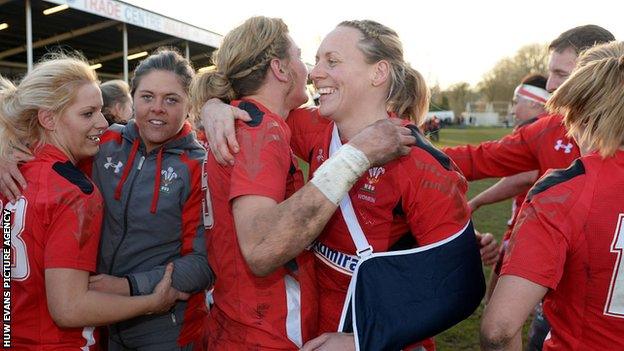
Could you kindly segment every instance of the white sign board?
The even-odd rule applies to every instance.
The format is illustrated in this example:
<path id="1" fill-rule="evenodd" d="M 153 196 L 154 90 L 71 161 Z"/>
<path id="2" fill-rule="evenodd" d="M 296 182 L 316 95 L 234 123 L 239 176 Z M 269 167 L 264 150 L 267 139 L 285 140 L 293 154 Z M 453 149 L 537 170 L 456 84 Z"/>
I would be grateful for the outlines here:
<path id="1" fill-rule="evenodd" d="M 217 48 L 221 45 L 222 36 L 212 32 L 150 11 L 115 0 L 45 0 L 57 4 L 66 4 L 71 8 L 86 12 L 100 16 L 173 36 Z"/>

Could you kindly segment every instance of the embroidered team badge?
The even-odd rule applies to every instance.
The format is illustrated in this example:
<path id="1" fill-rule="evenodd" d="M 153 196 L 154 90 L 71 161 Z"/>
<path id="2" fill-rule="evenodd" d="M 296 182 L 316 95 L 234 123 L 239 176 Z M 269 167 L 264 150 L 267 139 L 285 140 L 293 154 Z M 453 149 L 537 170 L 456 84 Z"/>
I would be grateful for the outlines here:
<path id="1" fill-rule="evenodd" d="M 171 192 L 169 187 L 172 182 L 179 177 L 172 167 L 168 167 L 167 170 L 161 170 L 161 181 L 160 192 L 167 193 Z"/>
<path id="2" fill-rule="evenodd" d="M 380 176 L 384 174 L 386 170 L 382 167 L 373 167 L 368 170 L 367 183 L 363 186 L 361 190 L 365 191 L 371 194 L 374 194 L 375 190 L 375 184 L 379 183 Z"/>
<path id="3" fill-rule="evenodd" d="M 381 176 L 385 173 L 385 169 L 382 167 L 373 167 L 368 170 L 367 181 L 360 189 L 361 193 L 357 194 L 358 199 L 366 201 L 372 203 L 376 203 L 375 192 L 375 186 L 379 181 Z"/>
<path id="4" fill-rule="evenodd" d="M 555 150 L 558 151 L 562 149 L 565 151 L 563 152 L 567 154 L 571 153 L 572 147 L 573 149 L 573 144 L 569 142 L 568 143 L 564 145 L 562 139 L 558 139 L 554 147 Z"/>
<path id="5" fill-rule="evenodd" d="M 108 157 L 105 159 L 108 161 L 104 164 L 104 168 L 107 169 L 112 168 L 114 169 L 114 173 L 117 174 L 120 172 L 122 167 L 123 167 L 123 163 L 120 161 L 119 160 L 116 164 L 112 162 L 112 157 Z"/>

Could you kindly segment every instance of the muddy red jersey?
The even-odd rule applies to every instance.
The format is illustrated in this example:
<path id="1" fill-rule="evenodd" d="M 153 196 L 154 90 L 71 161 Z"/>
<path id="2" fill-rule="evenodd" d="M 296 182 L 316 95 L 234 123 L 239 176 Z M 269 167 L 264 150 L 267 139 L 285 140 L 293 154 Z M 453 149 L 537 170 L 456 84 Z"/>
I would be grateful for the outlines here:
<path id="1" fill-rule="evenodd" d="M 69 161 L 65 154 L 54 146 L 45 145 L 36 152 L 33 160 L 21 166 L 20 170 L 27 181 L 23 194 L 15 204 L 8 203 L 5 198 L 0 197 L 0 204 L 3 214 L 3 225 L 10 217 L 11 239 L 11 305 L 12 348 L 19 350 L 95 350 L 94 328 L 59 328 L 51 318 L 48 308 L 45 286 L 45 269 L 64 268 L 95 272 L 102 217 L 102 199 L 98 190 L 88 178 Z"/>
<path id="2" fill-rule="evenodd" d="M 538 170 L 541 176 L 549 169 L 567 168 L 572 161 L 580 156 L 579 149 L 574 140 L 566 135 L 567 131 L 562 123 L 562 116 L 556 115 L 550 115 L 540 118 L 535 122 L 517 130 L 499 140 L 484 142 L 477 146 L 468 145 L 442 149 L 457 165 L 468 180 L 474 180 L 491 177 L 499 177 L 508 176 L 527 171 Z"/>
<path id="3" fill-rule="evenodd" d="M 624 193 L 616 190 L 624 189 L 624 151 L 618 151 L 615 157 L 604 159 L 595 154 L 582 157 L 565 170 L 553 171 L 539 181 L 530 192 L 518 218 L 503 267 L 502 273 L 522 277 L 549 289 L 544 300 L 544 311 L 552 327 L 551 336 L 544 342 L 544 350 L 624 350 L 624 261 L 622 255 L 624 247 Z"/>
<path id="4" fill-rule="evenodd" d="M 327 126 L 331 123 L 331 120 L 320 115 L 317 108 L 313 107 L 292 110 L 286 120 L 292 132 L 291 145 L 293 152 L 302 159 L 308 161 L 313 158 L 320 156 L 310 154 L 313 150 L 314 143 L 319 134 L 324 134 Z"/>
<path id="5" fill-rule="evenodd" d="M 429 244 L 451 236 L 463 229 L 470 219 L 465 197 L 467 183 L 460 173 L 454 170 L 449 158 L 428 144 L 413 147 L 410 154 L 383 166 L 371 168 L 358 180 L 349 193 L 355 213 L 364 233 L 374 252 L 384 252 L 408 237 L 415 240 L 417 246 Z M 340 210 L 338 208 L 313 246 L 317 262 L 317 273 L 319 285 L 320 332 L 336 331 L 353 269 L 357 263 L 356 249 Z M 306 140 L 293 140 L 293 145 L 299 145 L 298 151 L 309 156 L 311 175 L 327 158 L 334 123 L 326 124 L 324 132 Z M 301 117 L 296 123 L 297 130 L 307 121 Z M 293 138 L 300 134 L 293 133 Z M 301 129 L 307 130 L 304 124 Z"/>
<path id="6" fill-rule="evenodd" d="M 208 332 L 210 350 L 298 349 L 306 341 L 316 336 L 317 303 L 313 255 L 307 251 L 301 254 L 294 260 L 266 277 L 256 277 L 248 267 L 239 247 L 230 202 L 239 196 L 252 195 L 265 196 L 280 203 L 303 185 L 303 177 L 289 145 L 291 133 L 283 118 L 272 113 L 254 100 L 234 101 L 234 105 L 248 112 L 252 118 L 252 122 L 237 122 L 237 139 L 241 149 L 236 156 L 234 167 L 219 166 L 211 153 L 208 158 L 207 169 L 208 183 L 214 210 L 214 227 L 208 232 L 207 239 L 209 262 L 217 277 L 214 290 L 214 305 L 211 311 Z"/>

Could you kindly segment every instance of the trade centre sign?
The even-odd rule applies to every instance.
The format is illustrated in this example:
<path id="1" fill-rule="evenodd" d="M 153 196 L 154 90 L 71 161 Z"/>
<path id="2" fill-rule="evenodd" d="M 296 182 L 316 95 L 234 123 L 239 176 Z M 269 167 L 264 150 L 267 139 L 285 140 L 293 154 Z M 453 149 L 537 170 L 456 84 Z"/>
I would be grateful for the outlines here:
<path id="1" fill-rule="evenodd" d="M 217 48 L 219 47 L 222 37 L 217 34 L 201 28 L 137 7 L 119 1 L 111 0 L 45 0 L 59 5 L 66 4 L 71 8 L 86 12 L 100 16 L 173 36 Z"/>

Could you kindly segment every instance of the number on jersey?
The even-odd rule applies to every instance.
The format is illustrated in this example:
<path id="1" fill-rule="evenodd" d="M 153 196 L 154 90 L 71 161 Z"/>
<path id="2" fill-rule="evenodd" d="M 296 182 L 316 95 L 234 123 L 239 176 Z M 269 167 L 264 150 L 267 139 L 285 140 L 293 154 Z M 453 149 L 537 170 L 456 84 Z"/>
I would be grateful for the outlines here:
<path id="1" fill-rule="evenodd" d="M 27 201 L 24 197 L 20 197 L 14 204 L 8 203 L 3 207 L 0 200 L 0 207 L 4 218 L 4 210 L 10 211 L 12 215 L 11 228 L 11 254 L 12 258 L 11 267 L 11 279 L 21 281 L 27 279 L 30 271 L 26 244 L 21 236 L 24 230 L 25 218 L 27 206 Z"/>
<path id="2" fill-rule="evenodd" d="M 611 248 L 611 253 L 617 253 L 617 257 L 606 302 L 604 314 L 615 317 L 624 318 L 624 261 L 622 256 L 624 248 L 624 214 L 620 214 L 616 228 Z"/>

